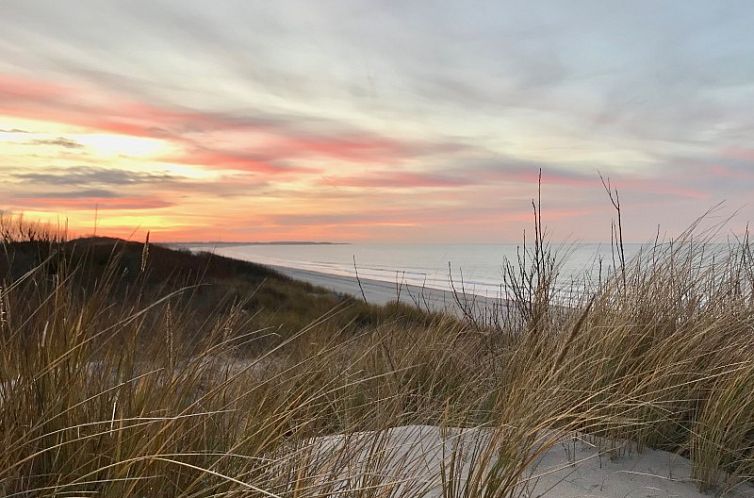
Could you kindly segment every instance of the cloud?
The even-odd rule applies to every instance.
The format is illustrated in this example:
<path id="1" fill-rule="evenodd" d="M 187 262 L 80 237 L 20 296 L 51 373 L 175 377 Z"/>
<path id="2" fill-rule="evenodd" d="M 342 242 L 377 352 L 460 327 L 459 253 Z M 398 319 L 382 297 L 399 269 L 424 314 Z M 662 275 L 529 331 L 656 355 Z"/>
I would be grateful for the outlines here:
<path id="1" fill-rule="evenodd" d="M 586 165 L 579 168 L 566 169 L 549 163 L 528 161 L 502 156 L 494 156 L 484 159 L 450 159 L 449 162 L 460 161 L 460 165 L 437 166 L 429 171 L 368 170 L 356 175 L 328 175 L 321 178 L 317 185 L 328 187 L 347 187 L 359 190 L 363 196 L 369 189 L 415 191 L 425 189 L 436 189 L 444 192 L 449 200 L 455 192 L 468 192 L 486 190 L 493 190 L 510 195 L 520 190 L 520 185 L 527 186 L 528 197 L 535 196 L 541 170 L 542 187 L 563 202 L 562 195 L 567 192 L 572 196 L 575 189 L 579 189 L 579 195 L 589 198 L 598 198 L 603 192 L 599 169 Z M 702 184 L 715 185 L 715 174 L 719 179 L 734 176 L 741 178 L 748 173 L 739 168 L 705 165 L 689 177 L 684 177 L 671 162 L 647 175 L 607 174 L 617 188 L 624 192 L 632 192 L 634 196 L 655 195 L 702 200 L 710 199 L 710 193 Z M 474 196 L 463 199 L 462 204 L 468 202 Z M 696 180 L 704 178 L 702 183 Z"/>
<path id="2" fill-rule="evenodd" d="M 79 143 L 69 139 L 63 137 L 59 137 L 54 139 L 35 139 L 28 143 L 31 145 L 46 145 L 57 146 L 69 149 L 76 149 L 84 147 Z"/>
<path id="3" fill-rule="evenodd" d="M 477 183 L 481 184 L 498 183 L 523 183 L 536 185 L 539 180 L 540 170 L 542 175 L 542 184 L 547 185 L 578 187 L 594 187 L 599 185 L 599 176 L 597 170 L 587 166 L 577 169 L 572 168 L 568 169 L 544 162 L 527 161 L 503 156 L 497 156 L 482 160 L 471 161 L 463 167 L 459 168 L 458 172 L 464 172 L 471 177 L 475 178 Z"/>
<path id="4" fill-rule="evenodd" d="M 207 112 L 169 105 L 157 105 L 112 95 L 100 89 L 78 88 L 6 75 L 0 75 L 0 113 L 25 118 L 55 121 L 99 131 L 168 140 L 186 149 L 187 155 L 178 159 L 200 164 L 203 159 L 210 167 L 223 163 L 239 169 L 273 173 L 280 171 L 295 171 L 303 168 L 282 164 L 284 160 L 318 158 L 333 159 L 355 163 L 393 162 L 464 151 L 469 147 L 461 142 L 432 139 L 406 140 L 360 129 L 348 123 L 320 118 L 315 120 L 302 116 L 256 110 L 252 112 Z M 227 142 L 227 134 L 233 134 L 236 142 L 254 143 L 254 147 L 218 146 L 215 141 Z M 62 139 L 35 143 L 76 147 Z M 2 99 L 3 92 L 14 98 Z M 89 95 L 82 101 L 80 94 Z"/>
<path id="5" fill-rule="evenodd" d="M 583 192 L 602 193 L 600 174 L 611 178 L 613 185 L 623 191 L 654 195 L 660 194 L 680 198 L 691 198 L 701 200 L 710 199 L 710 191 L 696 184 L 694 180 L 709 173 L 709 168 L 704 168 L 691 177 L 678 175 L 674 164 L 666 162 L 645 174 L 612 173 L 602 172 L 595 166 L 585 165 L 577 169 L 572 168 L 568 169 L 545 163 L 538 163 L 501 158 L 497 161 L 490 160 L 470 165 L 462 170 L 475 179 L 477 184 L 484 185 L 519 183 L 534 185 L 538 182 L 540 169 L 542 173 L 542 185 L 546 188 L 551 186 L 565 189 L 580 188 Z"/>
<path id="6" fill-rule="evenodd" d="M 196 196 L 209 196 L 225 198 L 244 197 L 252 194 L 259 195 L 270 188 L 270 183 L 253 175 L 241 174 L 226 175 L 207 180 L 201 180 L 159 171 L 149 172 L 87 166 L 78 166 L 67 168 L 50 168 L 43 172 L 12 173 L 9 178 L 17 182 L 18 186 L 8 193 L 8 197 L 31 197 L 17 192 L 21 190 L 20 185 L 26 186 L 79 187 L 85 189 L 59 195 L 51 193 L 51 197 L 96 197 L 104 199 L 130 196 L 129 191 L 134 191 L 138 193 L 148 192 L 165 199 L 171 199 L 173 203 L 180 197 L 189 194 Z M 119 195 L 110 195 L 117 191 Z"/>
<path id="7" fill-rule="evenodd" d="M 428 188 L 449 188 L 466 186 L 478 183 L 468 176 L 456 176 L 432 173 L 389 171 L 384 170 L 369 173 L 363 176 L 352 176 L 326 177 L 322 179 L 321 183 L 328 186 L 339 187 L 395 188 L 405 189 Z"/>
<path id="8" fill-rule="evenodd" d="M 281 160 L 252 152 L 230 151 L 206 149 L 193 149 L 182 155 L 164 157 L 162 161 L 202 166 L 214 169 L 226 169 L 270 175 L 277 175 L 291 173 L 314 173 L 318 171 L 312 168 L 287 164 Z"/>
<path id="9" fill-rule="evenodd" d="M 750 138 L 754 129 L 751 107 L 754 66 L 751 55 L 754 9 L 687 1 L 681 8 L 630 3 L 618 6 L 593 1 L 571 6 L 553 1 L 544 8 L 482 0 L 472 9 L 458 1 L 435 5 L 404 1 L 398 9 L 383 2 L 365 3 L 337 0 L 317 6 L 284 0 L 268 3 L 221 2 L 211 8 L 198 0 L 186 0 L 180 7 L 161 2 L 28 2 L 8 0 L 0 23 L 0 94 L 0 115 L 17 127 L 35 129 L 22 118 L 65 124 L 48 128 L 149 137 L 166 146 L 164 157 L 116 158 L 113 163 L 98 163 L 94 147 L 72 160 L 65 144 L 43 157 L 12 153 L 15 168 L 1 167 L 2 180 L 22 181 L 49 195 L 66 188 L 105 202 L 112 191 L 124 198 L 176 203 L 168 216 L 212 213 L 208 231 L 244 212 L 267 214 L 282 204 L 299 213 L 342 212 L 344 217 L 302 219 L 303 227 L 344 222 L 370 236 L 370 222 L 391 226 L 414 222 L 417 241 L 453 216 L 452 240 L 464 220 L 496 219 L 492 208 L 510 212 L 536 194 L 538 170 L 543 169 L 543 191 L 554 211 L 577 213 L 605 202 L 597 171 L 603 171 L 625 195 L 627 211 L 636 203 L 655 221 L 679 219 L 693 207 L 731 197 L 746 200 L 754 169 Z M 162 161 L 204 170 L 206 180 L 195 180 L 158 171 Z M 103 164 L 103 168 L 57 169 L 75 160 L 77 164 Z M 394 206 L 395 211 L 370 219 L 379 206 Z M 117 165 L 140 170 L 126 172 L 109 167 Z M 577 222 L 576 229 L 590 231 L 587 223 Z M 98 30 L 85 20 L 96 16 Z"/>
<path id="10" fill-rule="evenodd" d="M 30 133 L 29 131 L 15 128 L 11 129 L 0 129 L 0 133 L 14 133 L 12 134 L 21 133 Z"/>
<path id="11" fill-rule="evenodd" d="M 750 172 L 752 167 L 754 167 L 754 148 L 748 147 L 729 147 L 722 151 L 721 155 L 726 159 L 732 159 L 738 161 L 745 161 L 747 165 Z"/>
<path id="12" fill-rule="evenodd" d="M 163 208 L 173 206 L 173 203 L 165 199 L 157 197 L 133 196 L 120 196 L 116 193 L 99 190 L 82 191 L 61 193 L 49 193 L 25 194 L 11 199 L 17 208 L 26 209 L 30 208 L 37 209 L 58 209 L 91 210 L 97 209 L 102 210 L 145 210 Z"/>
<path id="13" fill-rule="evenodd" d="M 375 226 L 415 227 L 430 226 L 440 226 L 453 227 L 473 225 L 485 225 L 489 228 L 513 222 L 528 222 L 532 220 L 532 212 L 528 205 L 515 209 L 504 209 L 478 206 L 474 208 L 460 207 L 406 208 L 397 208 L 388 206 L 377 208 L 369 212 L 319 213 L 310 214 L 290 213 L 280 213 L 264 217 L 264 222 L 274 226 L 282 226 L 303 227 L 307 226 L 336 228 L 341 226 L 362 227 L 366 230 Z M 546 215 L 548 220 L 555 221 L 587 215 L 592 211 L 584 208 L 547 209 Z"/>
<path id="14" fill-rule="evenodd" d="M 14 194 L 14 197 L 18 199 L 49 199 L 53 200 L 58 199 L 115 199 L 121 196 L 114 191 L 103 189 L 87 189 L 85 190 L 79 190 L 62 192 L 58 191 L 54 192 L 22 192 Z"/>
<path id="15" fill-rule="evenodd" d="M 277 139 L 273 139 L 270 144 L 261 146 L 267 154 L 275 156 L 283 156 L 305 157 L 310 156 L 337 159 L 354 163 L 373 163 L 381 161 L 388 161 L 392 162 L 439 153 L 445 153 L 462 150 L 463 146 L 459 144 L 446 143 L 412 142 L 391 138 L 376 134 L 358 133 L 346 130 L 341 130 L 326 134 L 305 134 L 299 131 L 283 134 Z"/>
<path id="16" fill-rule="evenodd" d="M 166 173 L 153 173 L 129 171 L 120 169 L 81 166 L 62 169 L 50 169 L 43 173 L 16 173 L 11 176 L 24 182 L 53 185 L 108 185 L 121 186 L 154 183 L 161 184 L 180 181 L 184 178 Z"/>
<path id="17" fill-rule="evenodd" d="M 107 202 L 102 202 L 102 198 L 93 198 L 65 199 L 47 199 L 46 202 L 37 202 L 35 206 L 40 207 L 45 206 L 50 207 L 81 210 L 91 210 L 95 208 L 102 210 L 150 210 L 170 207 L 175 204 L 163 199 L 138 197 L 109 199 Z"/>

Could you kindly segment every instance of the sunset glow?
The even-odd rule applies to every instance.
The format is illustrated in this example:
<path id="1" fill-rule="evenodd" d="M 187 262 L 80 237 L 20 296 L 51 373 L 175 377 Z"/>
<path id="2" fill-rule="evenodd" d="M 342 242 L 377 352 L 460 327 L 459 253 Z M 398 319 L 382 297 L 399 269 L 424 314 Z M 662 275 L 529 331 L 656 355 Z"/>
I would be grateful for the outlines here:
<path id="1" fill-rule="evenodd" d="M 607 175 L 622 192 L 629 240 L 646 240 L 658 227 L 677 232 L 721 200 L 748 220 L 754 213 L 750 200 L 754 179 L 754 9 L 740 9 L 733 3 L 686 2 L 647 9 L 620 3 L 609 9 L 601 2 L 555 3 L 537 10 L 492 1 L 435 10 L 430 3 L 350 2 L 189 2 L 7 2 L 0 9 L 0 209 L 56 223 L 64 219 L 75 234 L 97 233 L 139 238 L 149 229 L 157 241 L 259 241 L 282 240 L 473 242 L 517 241 L 529 221 L 538 172 L 542 170 L 545 219 L 557 239 L 603 240 L 609 237 L 611 212 L 598 175 Z M 639 13 L 653 11 L 651 22 Z"/>

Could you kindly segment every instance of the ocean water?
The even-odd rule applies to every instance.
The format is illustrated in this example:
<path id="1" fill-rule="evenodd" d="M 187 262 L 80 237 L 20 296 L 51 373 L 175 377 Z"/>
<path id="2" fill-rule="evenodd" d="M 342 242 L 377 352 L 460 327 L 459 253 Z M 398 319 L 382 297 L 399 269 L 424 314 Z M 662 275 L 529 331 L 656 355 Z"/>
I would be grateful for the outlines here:
<path id="1" fill-rule="evenodd" d="M 358 275 L 361 279 L 372 279 L 394 284 L 402 283 L 442 290 L 463 289 L 465 293 L 499 298 L 504 295 L 504 267 L 506 260 L 517 264 L 520 245 L 513 244 L 358 244 L 328 245 L 276 244 L 270 245 L 188 246 L 192 250 L 210 251 L 223 256 L 265 264 L 351 277 Z M 602 276 L 606 275 L 613 264 L 613 252 L 609 243 L 601 244 L 573 244 L 554 247 L 559 257 L 559 290 L 564 298 L 574 292 L 583 292 L 585 284 L 590 280 L 594 283 L 599 277 L 600 259 L 602 263 Z M 627 259 L 636 254 L 642 245 L 629 244 L 624 247 Z"/>

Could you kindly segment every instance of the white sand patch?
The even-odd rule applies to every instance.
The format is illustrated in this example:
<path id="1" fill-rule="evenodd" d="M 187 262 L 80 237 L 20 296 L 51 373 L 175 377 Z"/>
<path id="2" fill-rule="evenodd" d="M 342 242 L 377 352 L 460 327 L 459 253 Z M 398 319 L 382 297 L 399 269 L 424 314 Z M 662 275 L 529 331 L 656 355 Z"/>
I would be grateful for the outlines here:
<path id="1" fill-rule="evenodd" d="M 646 450 L 638 454 L 623 446 L 572 435 L 541 451 L 522 472 L 511 471 L 511 462 L 520 462 L 531 454 L 506 443 L 503 433 L 494 433 L 489 429 L 442 429 L 432 426 L 405 426 L 387 430 L 317 438 L 298 450 L 298 462 L 307 462 L 308 485 L 328 494 L 336 496 L 349 490 L 369 488 L 375 491 L 374 496 L 425 496 L 430 497 L 457 496 L 509 496 L 495 493 L 485 495 L 482 488 L 496 487 L 507 482 L 514 491 L 510 496 L 567 498 L 586 497 L 630 498 L 635 497 L 697 497 L 712 496 L 700 492 L 697 484 L 691 477 L 692 466 L 688 459 L 665 451 Z M 725 491 L 727 497 L 754 497 L 754 488 L 747 484 L 741 484 Z"/>

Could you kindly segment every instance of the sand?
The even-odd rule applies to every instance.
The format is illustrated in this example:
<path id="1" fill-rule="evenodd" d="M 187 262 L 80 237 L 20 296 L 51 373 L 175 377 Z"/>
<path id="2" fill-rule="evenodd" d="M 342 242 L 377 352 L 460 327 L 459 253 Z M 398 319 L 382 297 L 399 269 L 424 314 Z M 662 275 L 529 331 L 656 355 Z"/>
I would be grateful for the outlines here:
<path id="1" fill-rule="evenodd" d="M 503 299 L 495 299 L 469 294 L 455 293 L 438 289 L 393 283 L 369 279 L 360 279 L 361 285 L 355 277 L 343 276 L 280 266 L 269 266 L 290 278 L 310 283 L 337 293 L 348 295 L 361 299 L 365 296 L 367 301 L 372 304 L 382 305 L 396 301 L 417 306 L 425 310 L 441 313 L 448 313 L 461 317 L 468 314 L 481 321 L 488 321 L 496 317 L 500 319 L 509 314 L 509 303 Z"/>
<path id="2" fill-rule="evenodd" d="M 307 446 L 315 458 L 313 475 L 330 476 L 319 484 L 328 487 L 331 493 L 336 494 L 367 485 L 375 488 L 375 496 L 413 496 L 442 497 L 443 480 L 455 479 L 456 489 L 452 496 L 464 496 L 463 491 L 468 482 L 470 469 L 493 468 L 497 459 L 493 457 L 480 466 L 486 448 L 499 448 L 504 441 L 500 434 L 493 436 L 489 429 L 442 429 L 432 426 L 413 425 L 393 428 L 385 431 L 329 436 L 312 440 Z M 693 478 L 691 462 L 681 456 L 663 451 L 647 450 L 637 453 L 630 445 L 598 440 L 574 433 L 559 440 L 540 455 L 514 480 L 518 493 L 512 496 L 565 498 L 582 497 L 629 498 L 636 497 L 702 497 L 722 494 L 732 498 L 754 497 L 754 487 L 748 484 L 736 484 L 731 480 L 709 494 L 701 493 Z M 454 460 L 456 471 L 450 468 Z M 439 470 L 445 466 L 445 475 Z"/>

